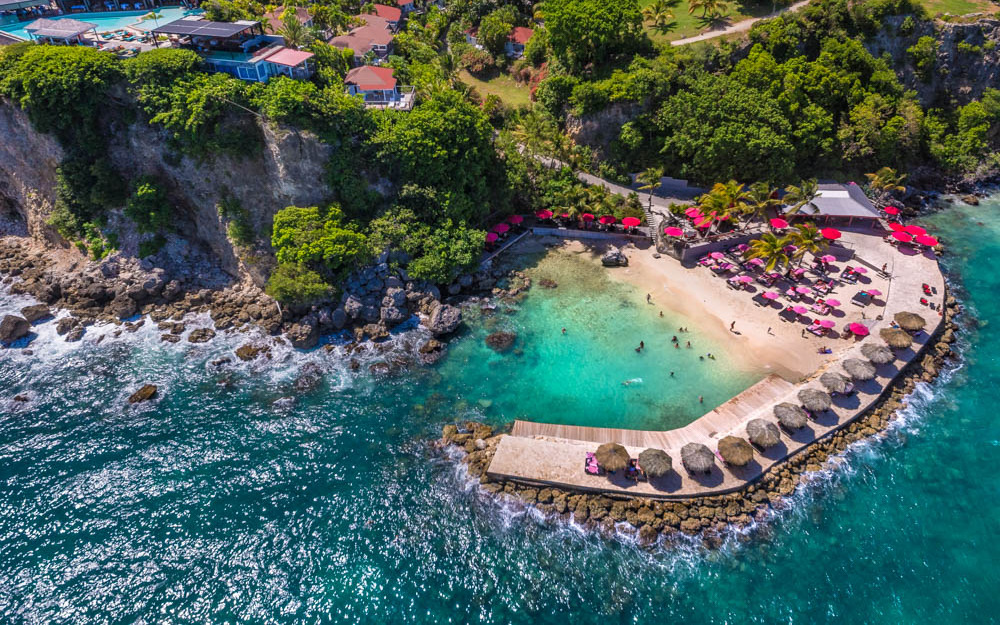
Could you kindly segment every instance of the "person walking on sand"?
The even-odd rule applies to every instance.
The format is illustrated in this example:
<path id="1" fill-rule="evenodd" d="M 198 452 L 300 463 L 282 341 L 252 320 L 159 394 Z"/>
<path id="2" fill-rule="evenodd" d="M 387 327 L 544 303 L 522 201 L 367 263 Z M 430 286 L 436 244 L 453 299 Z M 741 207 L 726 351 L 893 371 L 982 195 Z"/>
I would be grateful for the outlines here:
<path id="1" fill-rule="evenodd" d="M 730 330 L 733 331 L 735 330 L 735 321 L 732 321 L 731 323 Z"/>
<path id="2" fill-rule="evenodd" d="M 647 293 L 647 297 L 646 299 L 648 304 L 651 304 L 651 294 Z"/>
<path id="3" fill-rule="evenodd" d="M 773 335 L 772 328 L 769 326 L 767 329 L 767 334 L 772 335 Z"/>
<path id="4" fill-rule="evenodd" d="M 659 317 L 662 318 L 664 317 L 662 309 L 660 312 L 659 310 Z"/>

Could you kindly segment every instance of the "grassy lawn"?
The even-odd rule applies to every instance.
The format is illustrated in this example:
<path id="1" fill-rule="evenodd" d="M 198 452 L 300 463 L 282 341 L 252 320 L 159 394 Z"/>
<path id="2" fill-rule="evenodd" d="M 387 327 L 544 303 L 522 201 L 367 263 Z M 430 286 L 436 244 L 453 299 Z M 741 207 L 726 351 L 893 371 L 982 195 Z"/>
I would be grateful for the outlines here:
<path id="1" fill-rule="evenodd" d="M 689 5 L 687 0 L 681 0 L 680 4 L 673 10 L 676 26 L 671 30 L 665 33 L 656 32 L 647 24 L 645 28 L 651 39 L 658 42 L 665 42 L 697 35 L 710 29 L 700 18 L 700 10 L 696 10 L 694 14 L 688 13 Z M 786 4 L 773 5 L 769 2 L 762 3 L 746 2 L 732 2 L 727 13 L 728 21 L 724 26 L 752 17 L 759 17 L 770 13 Z M 654 0 L 639 0 L 642 8 L 652 4 Z M 940 0 L 946 2 L 963 2 L 976 0 Z M 989 0 L 978 0 L 985 3 Z"/>
<path id="2" fill-rule="evenodd" d="M 928 11 L 931 16 L 945 13 L 958 16 L 973 13 L 996 13 L 1000 8 L 995 4 L 987 0 L 923 0 L 922 4 Z"/>
<path id="3" fill-rule="evenodd" d="M 484 81 L 473 76 L 465 70 L 460 70 L 459 77 L 461 81 L 474 87 L 481 96 L 496 95 L 506 104 L 510 107 L 527 106 L 530 102 L 530 92 L 528 87 L 516 83 L 510 75 L 501 74 Z"/>

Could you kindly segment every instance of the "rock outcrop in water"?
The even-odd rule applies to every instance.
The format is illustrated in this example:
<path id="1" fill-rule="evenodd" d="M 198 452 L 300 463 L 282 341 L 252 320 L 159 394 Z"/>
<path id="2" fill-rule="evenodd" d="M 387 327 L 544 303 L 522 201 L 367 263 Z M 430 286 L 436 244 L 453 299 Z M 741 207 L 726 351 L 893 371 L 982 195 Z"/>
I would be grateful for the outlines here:
<path id="1" fill-rule="evenodd" d="M 609 267 L 615 267 L 628 266 L 628 259 L 621 249 L 612 247 L 605 252 L 601 259 L 602 265 Z"/>
<path id="2" fill-rule="evenodd" d="M 0 343 L 9 344 L 27 335 L 30 331 L 30 324 L 27 319 L 14 315 L 5 315 L 0 324 Z"/>
<path id="3" fill-rule="evenodd" d="M 158 387 L 152 384 L 146 384 L 134 393 L 128 398 L 128 403 L 133 404 L 140 403 L 151 399 L 157 395 Z"/>

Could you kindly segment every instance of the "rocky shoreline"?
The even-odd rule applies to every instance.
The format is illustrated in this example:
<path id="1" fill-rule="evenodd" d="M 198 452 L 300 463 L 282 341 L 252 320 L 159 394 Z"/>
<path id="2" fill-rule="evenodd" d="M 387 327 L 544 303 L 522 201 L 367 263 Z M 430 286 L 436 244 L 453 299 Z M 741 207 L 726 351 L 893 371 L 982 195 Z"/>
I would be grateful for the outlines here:
<path id="1" fill-rule="evenodd" d="M 500 439 L 507 434 L 494 432 L 490 426 L 474 422 L 444 426 L 439 445 L 463 451 L 462 461 L 471 475 L 479 481 L 482 491 L 518 504 L 533 507 L 550 517 L 565 522 L 573 521 L 590 530 L 610 535 L 622 532 L 633 533 L 641 544 L 649 545 L 683 536 L 699 537 L 708 548 L 720 547 L 729 530 L 740 530 L 767 519 L 772 511 L 784 508 L 797 487 L 853 443 L 868 437 L 882 436 L 919 382 L 932 382 L 956 355 L 952 348 L 957 328 L 954 318 L 961 311 L 958 302 L 949 295 L 945 308 L 944 323 L 928 344 L 923 357 L 910 362 L 887 388 L 879 401 L 861 417 L 771 468 L 758 479 L 739 491 L 723 495 L 677 499 L 657 499 L 624 495 L 583 493 L 555 487 L 541 487 L 490 478 L 486 473 Z"/>

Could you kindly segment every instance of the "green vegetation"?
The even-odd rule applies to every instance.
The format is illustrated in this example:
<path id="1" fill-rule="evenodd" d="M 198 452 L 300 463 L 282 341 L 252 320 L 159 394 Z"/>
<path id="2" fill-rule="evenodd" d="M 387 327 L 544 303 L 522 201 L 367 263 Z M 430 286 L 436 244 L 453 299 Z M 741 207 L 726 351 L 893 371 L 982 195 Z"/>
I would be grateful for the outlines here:
<path id="1" fill-rule="evenodd" d="M 922 36 L 915 44 L 907 49 L 907 52 L 913 62 L 916 72 L 923 80 L 928 81 L 931 79 L 936 63 L 936 58 L 938 47 L 938 43 L 935 38 L 928 36 Z"/>
<path id="2" fill-rule="evenodd" d="M 227 192 L 216 206 L 219 216 L 229 222 L 226 229 L 228 238 L 238 246 L 247 247 L 254 244 L 256 237 L 256 233 L 250 220 L 249 213 L 238 199 L 234 197 Z"/>
<path id="3" fill-rule="evenodd" d="M 318 207 L 301 208 L 292 206 L 281 210 L 275 215 L 271 241 L 279 263 L 300 264 L 323 268 L 328 272 L 337 273 L 351 267 L 366 251 L 366 237 L 342 223 L 343 215 L 339 208 L 333 205 L 321 211 Z"/>
<path id="4" fill-rule="evenodd" d="M 283 304 L 304 305 L 333 297 L 333 291 L 329 284 L 316 272 L 298 264 L 279 264 L 272 273 L 266 287 L 266 293 Z"/>
<path id="5" fill-rule="evenodd" d="M 606 61 L 613 55 L 635 51 L 643 45 L 642 26 L 642 15 L 637 0 L 545 0 L 542 10 L 551 48 L 555 58 L 569 67 L 579 69 L 589 63 Z"/>
<path id="6" fill-rule="evenodd" d="M 134 221 L 141 233 L 150 233 L 157 232 L 170 228 L 172 221 L 170 207 L 165 192 L 154 178 L 145 175 L 137 180 L 133 191 L 126 204 L 125 215 Z"/>

